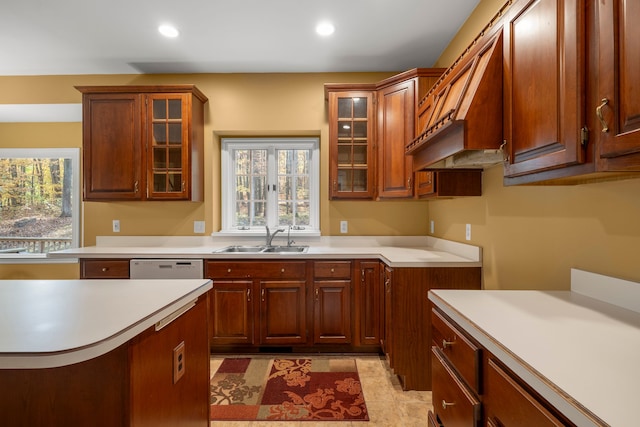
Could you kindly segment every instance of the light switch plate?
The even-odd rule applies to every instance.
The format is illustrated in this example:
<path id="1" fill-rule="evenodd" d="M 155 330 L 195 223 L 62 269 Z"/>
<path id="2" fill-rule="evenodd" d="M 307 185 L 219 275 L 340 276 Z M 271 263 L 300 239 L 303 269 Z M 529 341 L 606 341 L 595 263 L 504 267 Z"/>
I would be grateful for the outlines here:
<path id="1" fill-rule="evenodd" d="M 471 240 L 471 224 L 466 224 L 466 228 L 465 235 L 466 240 Z"/>
<path id="2" fill-rule="evenodd" d="M 113 220 L 112 223 L 112 230 L 115 234 L 116 233 L 120 232 L 120 221 L 118 220 Z"/>
<path id="3" fill-rule="evenodd" d="M 343 233 L 348 233 L 348 222 L 346 221 L 341 221 L 340 224 L 340 232 Z"/>
<path id="4" fill-rule="evenodd" d="M 435 227 L 434 220 L 431 220 L 430 223 L 430 233 L 433 234 L 435 229 Z"/>

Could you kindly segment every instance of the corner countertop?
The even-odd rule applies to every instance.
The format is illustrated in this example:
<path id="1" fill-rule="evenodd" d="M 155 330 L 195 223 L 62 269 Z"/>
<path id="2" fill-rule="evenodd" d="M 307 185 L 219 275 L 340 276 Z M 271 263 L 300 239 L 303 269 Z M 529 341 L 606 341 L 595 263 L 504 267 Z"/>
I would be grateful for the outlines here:
<path id="1" fill-rule="evenodd" d="M 382 260 L 391 267 L 482 267 L 482 250 L 476 246 L 425 236 L 386 236 L 328 237 L 297 239 L 296 244 L 310 246 L 307 252 L 294 254 L 278 253 L 261 254 L 241 253 L 215 253 L 216 250 L 231 245 L 247 245 L 263 243 L 257 240 L 231 240 L 220 238 L 190 237 L 131 236 L 115 237 L 99 237 L 96 246 L 64 250 L 50 253 L 49 258 L 192 258 L 215 259 L 312 259 L 369 258 Z"/>
<path id="2" fill-rule="evenodd" d="M 627 301 L 638 301 L 639 284 L 587 273 L 572 269 L 572 291 L 446 290 L 430 290 L 429 299 L 500 360 L 558 409 L 579 426 L 629 426 L 637 424 L 637 388 L 640 383 L 640 370 L 637 365 L 640 352 L 640 314 L 636 308 L 620 307 L 609 301 L 598 300 L 593 292 L 584 292 L 584 287 L 574 286 L 574 277 L 582 275 L 588 278 L 605 294 L 624 295 Z M 616 287 L 621 281 L 625 290 Z"/>
<path id="3" fill-rule="evenodd" d="M 25 369 L 58 367 L 80 362 L 105 354 L 123 344 L 140 333 L 171 315 L 187 309 L 201 295 L 207 292 L 212 286 L 211 281 L 204 279 L 184 280 L 0 280 L 0 369 Z"/>

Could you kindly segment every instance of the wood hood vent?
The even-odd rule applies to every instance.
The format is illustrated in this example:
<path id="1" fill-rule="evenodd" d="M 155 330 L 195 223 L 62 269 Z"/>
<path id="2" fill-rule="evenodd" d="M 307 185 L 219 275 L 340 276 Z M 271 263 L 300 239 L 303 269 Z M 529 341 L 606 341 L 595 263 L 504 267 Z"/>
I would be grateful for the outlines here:
<path id="1" fill-rule="evenodd" d="M 465 52 L 443 75 L 434 86 L 419 103 L 417 116 L 418 128 L 423 131 L 405 147 L 405 154 L 413 156 L 414 171 L 434 169 L 455 168 L 482 168 L 504 161 L 500 148 L 503 139 L 502 78 L 502 32 L 500 28 L 491 35 L 478 37 Z"/>

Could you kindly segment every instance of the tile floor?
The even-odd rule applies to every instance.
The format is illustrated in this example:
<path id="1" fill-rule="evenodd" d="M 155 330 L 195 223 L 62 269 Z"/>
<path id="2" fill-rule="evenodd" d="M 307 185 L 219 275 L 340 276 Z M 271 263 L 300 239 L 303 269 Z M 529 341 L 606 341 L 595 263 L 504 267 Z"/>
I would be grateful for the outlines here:
<path id="1" fill-rule="evenodd" d="M 210 422 L 210 427 L 281 427 L 410 427 L 427 426 L 427 414 L 431 406 L 431 392 L 417 391 L 403 391 L 397 379 L 391 372 L 385 359 L 376 355 L 372 356 L 358 356 L 339 356 L 342 357 L 355 358 L 365 397 L 365 401 L 369 412 L 369 422 L 323 422 L 303 421 L 277 422 L 273 421 L 263 422 L 243 422 L 215 421 Z M 225 356 L 212 356 L 211 361 L 211 376 L 215 373 Z M 310 357 L 329 357 L 314 355 Z M 271 356 L 255 356 L 259 357 L 273 357 Z M 296 355 L 300 357 L 307 357 L 302 355 Z"/>

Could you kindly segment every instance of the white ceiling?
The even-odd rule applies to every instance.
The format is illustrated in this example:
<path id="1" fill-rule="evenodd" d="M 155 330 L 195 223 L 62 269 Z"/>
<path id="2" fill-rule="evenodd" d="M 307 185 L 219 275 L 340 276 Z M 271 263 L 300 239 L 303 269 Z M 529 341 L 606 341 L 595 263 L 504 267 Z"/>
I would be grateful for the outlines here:
<path id="1" fill-rule="evenodd" d="M 151 0 L 0 0 L 0 75 L 55 75 L 78 74 L 274 72 L 404 71 L 412 67 L 431 67 L 480 0 Z M 332 20 L 337 30 L 331 37 L 323 38 L 315 34 L 315 25 L 322 20 Z M 159 35 L 157 28 L 161 23 L 172 23 L 182 32 L 178 39 L 167 39 Z"/>

